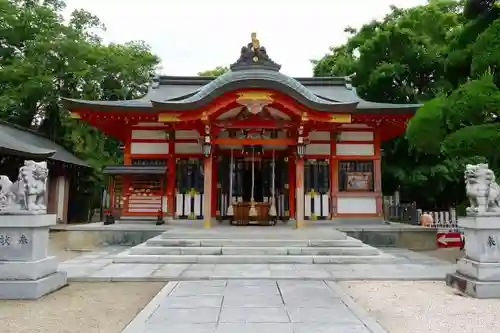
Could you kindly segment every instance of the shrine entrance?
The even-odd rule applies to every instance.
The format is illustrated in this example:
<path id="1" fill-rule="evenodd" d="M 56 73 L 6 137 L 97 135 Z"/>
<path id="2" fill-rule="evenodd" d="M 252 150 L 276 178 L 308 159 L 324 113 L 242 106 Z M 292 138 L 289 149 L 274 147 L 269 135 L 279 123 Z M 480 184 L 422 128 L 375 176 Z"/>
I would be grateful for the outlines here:
<path id="1" fill-rule="evenodd" d="M 234 224 L 274 224 L 277 220 L 286 221 L 289 217 L 289 172 L 287 150 L 275 150 L 259 146 L 245 146 L 239 149 L 219 150 L 218 163 L 217 194 L 217 218 L 221 221 L 230 221 Z"/>

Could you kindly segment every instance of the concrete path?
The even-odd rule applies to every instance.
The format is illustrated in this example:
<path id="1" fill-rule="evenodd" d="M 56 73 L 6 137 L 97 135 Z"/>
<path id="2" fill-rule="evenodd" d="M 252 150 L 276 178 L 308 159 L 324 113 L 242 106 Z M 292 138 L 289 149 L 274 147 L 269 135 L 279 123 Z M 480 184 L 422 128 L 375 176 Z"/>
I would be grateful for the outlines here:
<path id="1" fill-rule="evenodd" d="M 195 281 L 170 282 L 164 288 L 124 330 L 122 333 L 153 333 L 166 332 L 201 333 L 367 333 L 386 333 L 383 328 L 367 316 L 365 312 L 354 304 L 348 296 L 333 282 L 315 281 L 236 280 L 235 280 Z"/>
<path id="2" fill-rule="evenodd" d="M 354 280 L 358 279 L 369 280 L 444 280 L 447 273 L 455 272 L 457 266 L 441 260 L 403 249 L 389 249 L 384 251 L 396 257 L 393 263 L 387 264 L 280 264 L 131 264 L 120 264 L 112 263 L 111 257 L 118 252 L 123 251 L 123 248 L 109 248 L 99 252 L 88 253 L 64 262 L 59 265 L 59 269 L 67 272 L 69 281 L 151 281 L 237 279 L 322 280 Z"/>

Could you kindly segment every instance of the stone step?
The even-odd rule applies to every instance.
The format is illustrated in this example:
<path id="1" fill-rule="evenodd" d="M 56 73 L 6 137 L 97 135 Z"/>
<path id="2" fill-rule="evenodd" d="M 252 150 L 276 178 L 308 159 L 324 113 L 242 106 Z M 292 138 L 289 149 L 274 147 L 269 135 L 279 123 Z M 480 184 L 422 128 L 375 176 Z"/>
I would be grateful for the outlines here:
<path id="1" fill-rule="evenodd" d="M 252 255 L 269 255 L 300 256 L 305 255 L 312 256 L 335 256 L 339 255 L 358 256 L 376 256 L 380 254 L 379 250 L 371 246 L 349 247 L 259 247 L 172 247 L 139 245 L 130 249 L 129 252 L 132 255 L 221 255 L 225 256 Z"/>
<path id="2" fill-rule="evenodd" d="M 146 264 L 150 263 L 161 264 L 252 264 L 375 264 L 390 263 L 394 262 L 395 257 L 390 255 L 384 254 L 376 256 L 358 256 L 338 255 L 334 256 L 290 255 L 230 255 L 226 256 L 222 255 L 134 255 L 124 252 L 112 258 L 114 263 L 133 263 Z"/>
<path id="3" fill-rule="evenodd" d="M 145 243 L 149 246 L 153 246 L 158 247 L 162 246 L 167 247 L 359 247 L 364 245 L 361 241 L 350 237 L 348 239 L 340 240 L 298 240 L 276 239 L 166 239 L 160 236 L 150 239 Z"/>
<path id="4" fill-rule="evenodd" d="M 290 230 L 290 232 L 257 232 L 249 230 L 246 232 L 234 232 L 230 231 L 226 232 L 199 231 L 187 232 L 165 232 L 160 235 L 159 238 L 166 239 L 184 239 L 188 240 L 211 239 L 236 240 L 250 240 L 254 239 L 269 240 L 286 240 L 293 241 L 316 240 L 347 240 L 352 238 L 347 236 L 346 234 L 332 229 L 324 233 L 312 232 L 305 232 L 294 230 Z"/>

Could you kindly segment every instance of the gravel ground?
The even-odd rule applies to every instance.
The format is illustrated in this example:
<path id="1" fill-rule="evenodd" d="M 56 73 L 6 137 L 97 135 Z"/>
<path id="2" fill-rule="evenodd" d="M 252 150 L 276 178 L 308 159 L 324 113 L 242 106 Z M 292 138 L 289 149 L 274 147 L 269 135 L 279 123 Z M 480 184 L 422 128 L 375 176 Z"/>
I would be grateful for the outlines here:
<path id="1" fill-rule="evenodd" d="M 500 299 L 481 300 L 460 296 L 442 282 L 385 282 L 351 281 L 339 283 L 358 305 L 363 307 L 391 333 L 446 333 L 450 332 L 471 333 L 500 333 Z"/>
<path id="2" fill-rule="evenodd" d="M 0 301 L 0 332 L 7 333 L 119 333 L 144 307 L 163 287 L 165 283 L 149 283 L 72 283 L 67 287 L 46 296 L 37 301 Z"/>

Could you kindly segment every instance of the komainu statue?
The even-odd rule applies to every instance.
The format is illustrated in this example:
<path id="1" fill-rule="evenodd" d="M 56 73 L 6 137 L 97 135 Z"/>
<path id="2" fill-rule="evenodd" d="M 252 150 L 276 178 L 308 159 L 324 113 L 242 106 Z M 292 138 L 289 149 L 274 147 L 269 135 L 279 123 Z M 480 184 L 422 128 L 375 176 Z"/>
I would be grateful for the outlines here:
<path id="1" fill-rule="evenodd" d="M 19 170 L 18 178 L 13 184 L 7 176 L 0 176 L 0 213 L 9 214 L 46 214 L 45 196 L 48 173 L 47 162 L 37 162 L 29 160 L 24 162 L 24 164 Z"/>
<path id="2" fill-rule="evenodd" d="M 500 188 L 496 181 L 494 172 L 488 167 L 488 164 L 479 164 L 475 165 L 467 164 L 465 170 L 464 175 L 466 186 L 466 194 L 470 202 L 470 207 L 467 208 L 467 214 L 484 215 L 500 213 Z"/>

